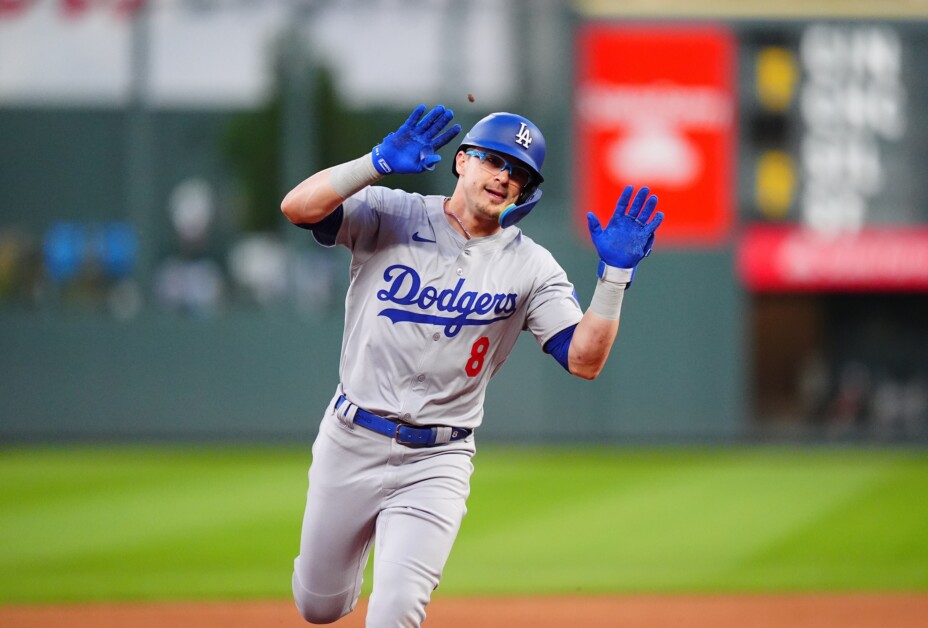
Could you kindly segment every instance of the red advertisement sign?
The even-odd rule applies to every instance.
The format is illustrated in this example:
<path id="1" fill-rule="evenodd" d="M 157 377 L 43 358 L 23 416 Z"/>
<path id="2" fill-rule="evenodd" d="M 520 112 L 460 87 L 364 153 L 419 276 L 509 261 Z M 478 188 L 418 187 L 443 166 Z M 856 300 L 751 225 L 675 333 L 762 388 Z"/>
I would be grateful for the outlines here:
<path id="1" fill-rule="evenodd" d="M 721 246 L 730 230 L 733 216 L 735 112 L 734 80 L 735 42 L 729 30 L 708 26 L 591 25 L 581 26 L 577 37 L 575 106 L 576 144 L 576 223 L 587 239 L 586 212 L 593 211 L 604 224 L 611 215 L 625 185 L 648 186 L 661 199 L 658 207 L 666 216 L 657 236 L 658 246 Z"/>
<path id="2" fill-rule="evenodd" d="M 738 274 L 746 287 L 755 292 L 895 291 L 928 291 L 928 228 L 870 227 L 859 232 L 831 235 L 796 227 L 762 225 L 749 229 L 738 244 L 737 257 Z"/>

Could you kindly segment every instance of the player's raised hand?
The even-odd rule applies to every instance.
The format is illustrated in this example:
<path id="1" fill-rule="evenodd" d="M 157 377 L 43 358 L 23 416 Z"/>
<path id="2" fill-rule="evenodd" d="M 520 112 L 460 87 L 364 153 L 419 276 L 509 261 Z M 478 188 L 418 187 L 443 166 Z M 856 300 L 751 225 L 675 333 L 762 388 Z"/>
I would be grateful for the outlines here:
<path id="1" fill-rule="evenodd" d="M 441 159 L 436 151 L 445 145 L 461 131 L 460 125 L 456 124 L 443 132 L 444 127 L 453 119 L 453 111 L 441 105 L 436 106 L 426 114 L 426 105 L 419 105 L 399 129 L 387 135 L 382 142 L 373 148 L 372 155 L 373 164 L 381 174 L 402 173 L 417 173 L 426 170 L 432 170 Z"/>
<path id="2" fill-rule="evenodd" d="M 654 234 L 664 218 L 663 212 L 654 212 L 658 202 L 657 196 L 649 195 L 649 188 L 642 187 L 629 205 L 634 186 L 627 186 L 618 200 L 613 216 L 604 229 L 594 213 L 587 213 L 588 225 L 593 243 L 600 257 L 607 265 L 619 268 L 633 268 L 646 256 L 650 253 L 654 239 Z"/>

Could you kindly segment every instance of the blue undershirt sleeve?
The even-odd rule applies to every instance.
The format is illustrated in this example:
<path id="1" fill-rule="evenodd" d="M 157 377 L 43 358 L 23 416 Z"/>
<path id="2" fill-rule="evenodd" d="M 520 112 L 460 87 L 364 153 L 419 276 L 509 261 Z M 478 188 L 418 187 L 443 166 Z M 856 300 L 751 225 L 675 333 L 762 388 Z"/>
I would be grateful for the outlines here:
<path id="1" fill-rule="evenodd" d="M 314 239 L 321 245 L 327 247 L 331 247 L 335 245 L 336 241 L 336 237 L 343 221 L 344 211 L 343 205 L 339 205 L 337 209 L 324 219 L 316 223 L 305 223 L 295 225 L 301 228 L 310 230 L 313 234 Z"/>
<path id="2" fill-rule="evenodd" d="M 569 348 L 571 340 L 577 325 L 575 324 L 559 332 L 546 342 L 543 348 L 543 351 L 552 355 L 563 368 L 569 372 L 568 357 Z"/>

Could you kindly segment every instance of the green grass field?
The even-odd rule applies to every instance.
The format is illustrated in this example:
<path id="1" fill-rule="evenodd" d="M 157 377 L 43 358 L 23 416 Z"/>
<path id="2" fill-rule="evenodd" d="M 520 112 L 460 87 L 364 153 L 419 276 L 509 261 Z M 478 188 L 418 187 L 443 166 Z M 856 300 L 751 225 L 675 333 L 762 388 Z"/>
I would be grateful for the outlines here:
<path id="1" fill-rule="evenodd" d="M 924 451 L 877 449 L 598 449 L 578 450 L 483 448 L 478 454 L 469 511 L 440 588 L 442 595 L 544 593 L 928 590 L 928 456 Z M 297 549 L 309 447 L 122 447 L 28 448 L 0 449 L 0 603 L 111 600 L 288 598 L 290 570 Z"/>

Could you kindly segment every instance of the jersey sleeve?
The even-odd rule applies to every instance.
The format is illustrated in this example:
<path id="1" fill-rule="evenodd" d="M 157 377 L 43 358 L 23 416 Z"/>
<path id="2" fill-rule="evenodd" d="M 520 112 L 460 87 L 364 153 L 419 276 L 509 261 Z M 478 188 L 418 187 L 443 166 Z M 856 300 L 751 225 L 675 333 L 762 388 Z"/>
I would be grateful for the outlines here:
<path id="1" fill-rule="evenodd" d="M 357 249 L 362 250 L 371 248 L 371 243 L 375 242 L 380 220 L 380 209 L 383 205 L 381 195 L 375 193 L 373 187 L 366 187 L 343 202 L 343 218 L 336 237 L 336 244 L 344 246 L 353 252 Z"/>
<path id="2" fill-rule="evenodd" d="M 377 186 L 368 186 L 343 202 L 343 218 L 335 238 L 335 243 L 344 246 L 350 250 L 356 261 L 363 261 L 383 245 L 383 239 L 389 235 L 381 231 L 389 230 L 406 216 L 413 211 L 416 196 L 400 190 Z"/>
<path id="3" fill-rule="evenodd" d="M 548 252 L 544 251 L 540 261 L 542 268 L 536 288 L 532 293 L 528 304 L 525 328 L 532 333 L 539 345 L 543 348 L 550 339 L 565 328 L 578 324 L 584 316 L 573 285 L 568 279 L 566 273 Z"/>

